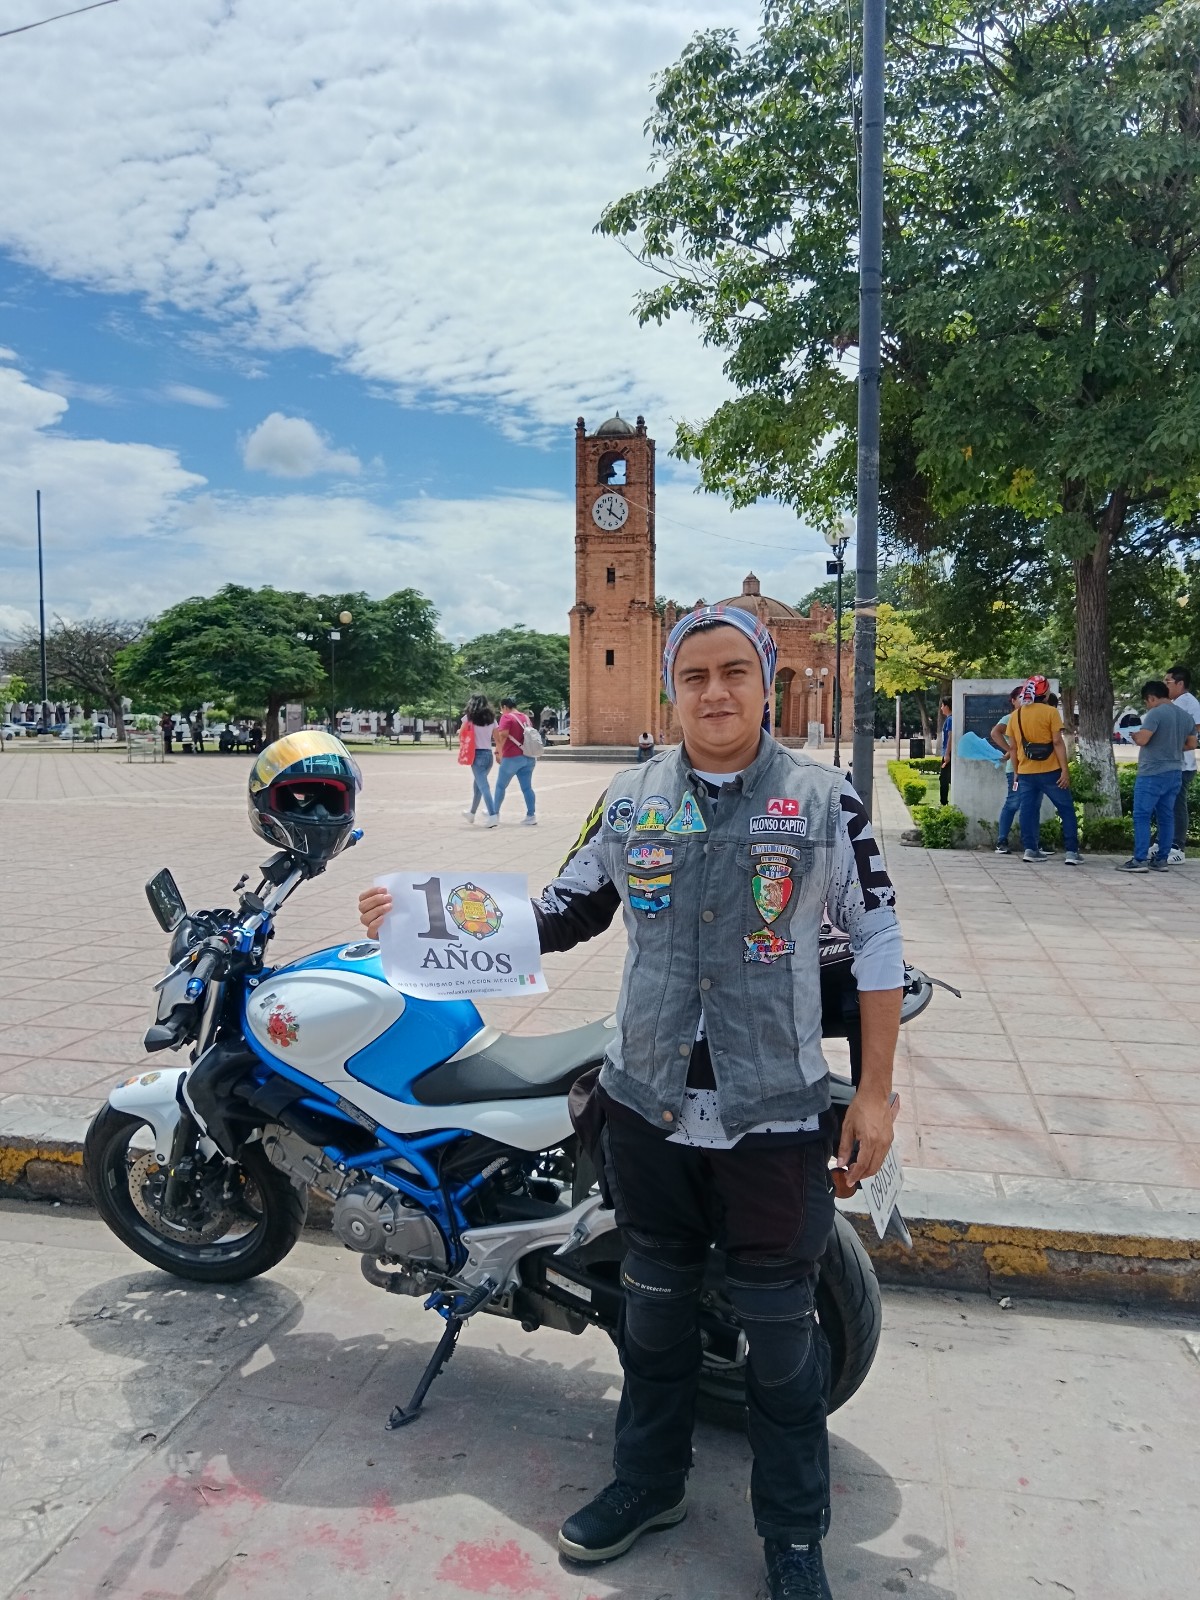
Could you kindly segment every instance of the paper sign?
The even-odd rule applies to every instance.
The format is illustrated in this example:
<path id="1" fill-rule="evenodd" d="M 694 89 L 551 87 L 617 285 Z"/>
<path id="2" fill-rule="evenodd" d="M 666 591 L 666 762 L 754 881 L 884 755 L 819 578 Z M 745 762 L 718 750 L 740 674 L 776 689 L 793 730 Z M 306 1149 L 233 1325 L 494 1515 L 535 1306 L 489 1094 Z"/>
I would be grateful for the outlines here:
<path id="1" fill-rule="evenodd" d="M 541 969 L 539 937 L 524 875 L 420 869 L 378 878 L 374 881 L 392 894 L 393 908 L 380 927 L 380 955 L 389 985 L 415 998 L 441 1000 L 505 996 L 547 991 Z"/>
<path id="2" fill-rule="evenodd" d="M 878 1236 L 882 1239 L 903 1185 L 903 1172 L 894 1145 L 889 1150 L 878 1172 L 872 1177 L 864 1182 L 862 1186 Z"/>

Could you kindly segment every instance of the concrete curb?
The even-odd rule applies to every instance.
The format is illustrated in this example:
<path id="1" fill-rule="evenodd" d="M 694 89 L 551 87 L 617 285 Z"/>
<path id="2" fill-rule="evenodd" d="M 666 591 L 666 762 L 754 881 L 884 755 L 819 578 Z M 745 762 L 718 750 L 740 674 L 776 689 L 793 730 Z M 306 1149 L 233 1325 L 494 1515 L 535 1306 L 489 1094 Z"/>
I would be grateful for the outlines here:
<path id="1" fill-rule="evenodd" d="M 1007 1180 L 979 1174 L 909 1170 L 901 1202 L 914 1242 L 911 1254 L 895 1243 L 880 1245 L 863 1202 L 854 1200 L 845 1208 L 872 1257 L 881 1282 L 983 1293 L 1200 1310 L 1200 1193 L 1194 1210 L 1161 1211 L 1110 1197 L 1118 1185 L 1101 1186 L 1057 1180 Z M 12 1094 L 0 1101 L 0 1197 L 91 1205 L 82 1169 L 82 1149 L 88 1118 L 79 1114 L 78 1102 Z M 327 1230 L 329 1213 L 324 1196 L 316 1196 L 308 1226 Z"/>

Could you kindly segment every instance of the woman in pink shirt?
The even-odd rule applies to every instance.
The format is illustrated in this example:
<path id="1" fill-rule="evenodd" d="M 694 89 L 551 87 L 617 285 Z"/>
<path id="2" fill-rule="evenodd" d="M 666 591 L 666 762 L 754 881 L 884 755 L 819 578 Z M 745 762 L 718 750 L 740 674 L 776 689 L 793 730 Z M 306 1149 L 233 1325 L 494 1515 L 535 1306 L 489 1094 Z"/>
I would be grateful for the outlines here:
<path id="1" fill-rule="evenodd" d="M 530 826 L 536 825 L 536 804 L 532 781 L 535 758 L 524 754 L 523 741 L 526 730 L 530 725 L 517 709 L 515 700 L 506 696 L 500 700 L 501 717 L 492 736 L 499 761 L 495 790 L 495 810 L 499 813 L 508 784 L 516 777 L 525 800 L 527 811 L 521 825 Z"/>

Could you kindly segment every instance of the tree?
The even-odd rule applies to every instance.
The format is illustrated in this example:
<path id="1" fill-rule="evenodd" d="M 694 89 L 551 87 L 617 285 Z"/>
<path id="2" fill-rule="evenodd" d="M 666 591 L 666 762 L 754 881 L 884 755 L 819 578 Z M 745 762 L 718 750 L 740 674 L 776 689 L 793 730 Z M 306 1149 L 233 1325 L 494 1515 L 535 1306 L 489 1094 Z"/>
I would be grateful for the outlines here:
<path id="1" fill-rule="evenodd" d="M 118 668 L 122 687 L 167 709 L 199 710 L 206 702 L 248 703 L 266 708 L 266 735 L 268 742 L 279 736 L 279 712 L 285 702 L 313 696 L 325 686 L 325 675 L 319 654 L 304 637 L 316 628 L 316 608 L 310 596 L 267 588 L 257 590 L 228 583 L 214 596 L 191 598 L 171 607 L 150 625 L 144 637 L 121 653 Z"/>
<path id="2" fill-rule="evenodd" d="M 567 635 L 542 633 L 517 625 L 469 641 L 458 650 L 457 665 L 470 693 L 485 693 L 495 700 L 504 694 L 513 697 L 521 707 L 539 713 L 544 706 L 556 708 L 567 703 L 569 695 L 569 639 Z"/>
<path id="3" fill-rule="evenodd" d="M 454 652 L 437 632 L 438 612 L 427 598 L 412 588 L 395 592 L 381 600 L 370 599 L 364 591 L 338 596 L 317 595 L 315 605 L 323 621 L 314 638 L 314 646 L 326 651 L 328 627 L 344 610 L 352 613 L 352 623 L 338 628 L 341 636 L 336 645 L 334 690 L 341 705 L 384 711 L 389 721 L 402 705 L 447 693 L 454 678 Z M 330 707 L 331 719 L 337 708 Z"/>
<path id="4" fill-rule="evenodd" d="M 1200 327 L 1196 258 L 1200 242 L 1200 109 L 1195 60 L 1200 0 L 1045 0 L 996 8 L 952 0 L 893 0 L 889 46 L 881 513 L 886 537 L 920 554 L 954 550 L 955 520 L 988 506 L 1017 516 L 1068 576 L 1075 603 L 1073 665 L 1084 753 L 1100 771 L 1111 810 L 1117 801 L 1111 748 L 1110 589 L 1114 560 L 1170 538 L 1195 540 L 1200 489 Z M 794 0 L 769 6 L 763 32 L 743 52 L 730 31 L 699 35 L 660 80 L 650 125 L 658 178 L 607 209 L 600 228 L 628 239 L 663 280 L 639 301 L 643 321 L 687 313 L 727 356 L 726 371 L 740 393 L 709 418 L 679 427 L 676 452 L 699 463 L 702 485 L 742 503 L 776 494 L 819 522 L 831 522 L 853 495 L 855 379 L 843 358 L 857 339 L 855 148 L 846 108 L 850 42 L 842 0 Z"/>
<path id="5" fill-rule="evenodd" d="M 941 649 L 918 631 L 912 614 L 901 611 L 888 602 L 880 602 L 877 614 L 877 641 L 876 682 L 878 691 L 889 698 L 899 694 L 912 695 L 919 713 L 923 732 L 929 737 L 932 721 L 924 693 L 927 689 L 939 686 L 954 676 L 960 664 L 952 653 Z M 842 637 L 844 642 L 853 636 L 853 613 L 844 613 L 842 619 Z M 829 638 L 836 638 L 836 625 L 829 630 Z"/>
<path id="6" fill-rule="evenodd" d="M 110 714 L 119 739 L 124 737 L 123 692 L 118 683 L 118 656 L 143 633 L 144 622 L 107 619 L 87 619 L 74 624 L 55 616 L 46 637 L 47 680 L 50 697 L 77 700 L 89 717 L 95 708 L 103 708 Z M 10 655 L 10 663 L 29 683 L 40 685 L 41 679 L 39 634 L 31 629 L 25 632 Z"/>

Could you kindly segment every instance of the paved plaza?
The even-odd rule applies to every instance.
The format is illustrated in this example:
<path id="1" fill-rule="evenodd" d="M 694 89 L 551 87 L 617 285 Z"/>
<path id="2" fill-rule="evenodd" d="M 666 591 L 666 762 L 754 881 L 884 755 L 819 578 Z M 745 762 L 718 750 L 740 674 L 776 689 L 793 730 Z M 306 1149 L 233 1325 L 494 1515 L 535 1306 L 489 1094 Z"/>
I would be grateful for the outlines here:
<path id="1" fill-rule="evenodd" d="M 588 1572 L 566 1567 L 554 1548 L 558 1523 L 608 1479 L 619 1372 L 614 1346 L 600 1333 L 524 1332 L 487 1315 L 474 1319 L 414 1427 L 388 1435 L 382 1422 L 426 1358 L 437 1328 L 418 1303 L 367 1287 L 347 1252 L 309 1236 L 266 1278 L 226 1290 L 181 1282 L 145 1268 L 87 1214 L 0 1201 L 0 1369 L 5 1379 L 0 1405 L 0 1597 L 4 1600 L 298 1600 L 352 1593 L 363 1600 L 752 1600 L 765 1592 L 748 1501 L 749 1447 L 743 1433 L 700 1421 L 687 1521 L 678 1529 L 642 1540 L 625 1560 Z M 883 1347 L 867 1385 L 831 1421 L 832 1528 L 824 1550 L 837 1600 L 1071 1600 L 1193 1594 L 1200 1499 L 1200 1344 L 1191 1321 L 1021 1302 L 1006 1310 L 982 1297 L 888 1290 Z"/>
<path id="2" fill-rule="evenodd" d="M 1200 1003 L 1193 979 L 1200 966 L 1200 863 L 1159 878 L 1119 876 L 1111 858 L 1086 858 L 1078 870 L 968 852 L 927 852 L 898 844 L 908 816 L 881 765 L 876 785 L 878 827 L 896 884 L 909 959 L 963 991 L 961 1001 L 939 990 L 925 1016 L 904 1030 L 895 1073 L 902 1100 L 900 1147 L 912 1180 L 926 1189 L 1068 1207 L 1118 1206 L 1146 1214 L 1200 1212 Z M 155 869 L 168 863 L 192 904 L 229 904 L 233 883 L 266 855 L 245 819 L 246 757 L 179 757 L 163 765 L 129 765 L 113 753 L 31 751 L 0 756 L 0 821 L 6 846 L 0 884 L 0 1123 L 70 1121 L 90 1114 L 114 1081 L 145 1060 L 140 1043 L 165 943 L 145 904 L 142 885 Z M 472 830 L 459 815 L 470 788 L 451 751 L 421 749 L 364 755 L 363 843 L 294 897 L 280 918 L 275 960 L 354 935 L 357 890 L 380 872 L 411 865 L 523 871 L 535 888 L 549 878 L 614 766 L 556 757 L 538 768 L 539 828 L 519 828 L 521 805 L 514 786 L 497 830 Z M 620 928 L 567 954 L 547 957 L 548 995 L 487 1005 L 491 1019 L 518 1032 L 546 1032 L 602 1017 L 612 1009 L 624 951 Z"/>

